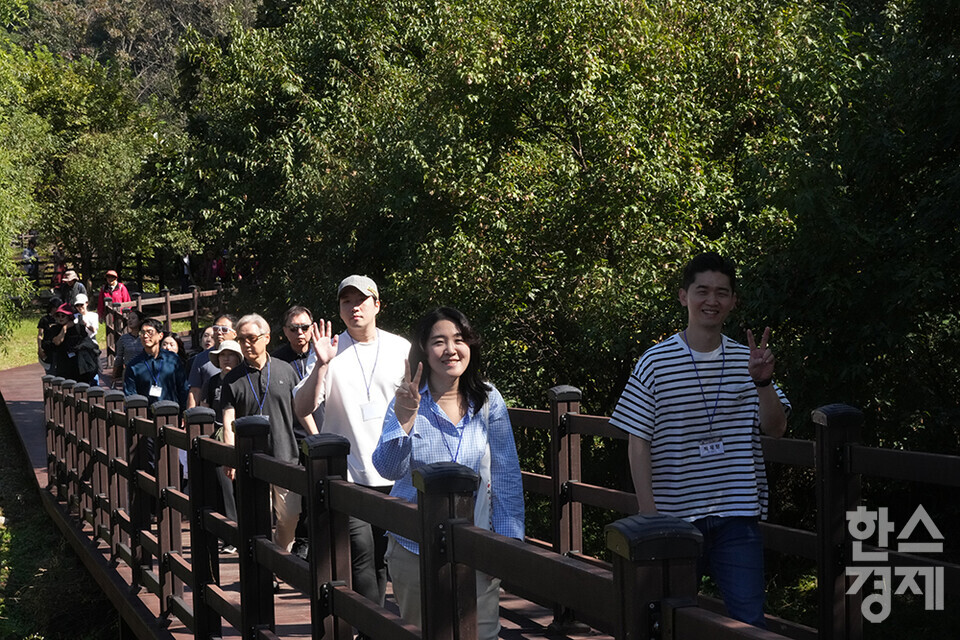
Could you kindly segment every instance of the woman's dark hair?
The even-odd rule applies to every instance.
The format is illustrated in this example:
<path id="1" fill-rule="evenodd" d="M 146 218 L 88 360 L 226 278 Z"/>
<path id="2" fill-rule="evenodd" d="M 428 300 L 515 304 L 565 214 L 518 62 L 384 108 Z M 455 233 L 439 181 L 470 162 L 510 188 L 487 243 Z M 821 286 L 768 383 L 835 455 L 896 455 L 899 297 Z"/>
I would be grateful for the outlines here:
<path id="1" fill-rule="evenodd" d="M 460 378 L 458 388 L 462 399 L 469 407 L 471 403 L 477 412 L 486 400 L 489 388 L 481 376 L 481 339 L 478 333 L 474 330 L 467 317 L 457 309 L 449 307 L 439 307 L 429 312 L 420 319 L 416 328 L 409 356 L 411 374 L 415 375 L 418 364 L 423 363 L 424 375 L 423 381 L 427 381 L 430 372 L 426 353 L 431 331 L 436 323 L 443 320 L 449 320 L 456 326 L 470 350 L 470 360 L 464 373 Z"/>
<path id="2" fill-rule="evenodd" d="M 137 318 L 139 322 L 139 326 L 142 327 L 146 317 L 142 312 L 134 308 L 130 308 L 125 311 L 125 313 L 133 315 Z"/>
<path id="3" fill-rule="evenodd" d="M 177 356 L 181 359 L 182 364 L 186 365 L 188 358 L 183 342 L 178 333 L 172 332 L 164 332 L 161 342 L 168 337 L 173 339 L 176 343 L 178 347 Z"/>

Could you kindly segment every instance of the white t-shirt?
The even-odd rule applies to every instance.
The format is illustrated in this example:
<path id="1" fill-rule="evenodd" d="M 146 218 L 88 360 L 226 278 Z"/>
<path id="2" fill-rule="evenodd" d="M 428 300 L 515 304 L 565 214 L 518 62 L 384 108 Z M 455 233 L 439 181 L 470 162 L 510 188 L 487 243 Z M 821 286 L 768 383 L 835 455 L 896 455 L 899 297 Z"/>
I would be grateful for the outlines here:
<path id="1" fill-rule="evenodd" d="M 88 336 L 96 340 L 96 336 L 99 326 L 99 317 L 97 313 L 92 311 L 89 311 L 83 314 L 83 320 Z"/>
<path id="2" fill-rule="evenodd" d="M 346 331 L 339 335 L 338 355 L 329 364 L 321 389 L 320 401 L 325 403 L 321 432 L 342 435 L 350 441 L 351 448 L 348 457 L 348 480 L 362 485 L 374 487 L 392 486 L 392 482 L 379 475 L 372 462 L 372 455 L 379 441 L 386 409 L 403 379 L 405 359 L 409 356 L 410 343 L 405 339 L 390 333 L 378 330 L 377 339 L 364 343 L 355 342 Z M 303 380 L 297 385 L 295 393 L 300 391 L 316 363 L 316 357 L 312 350 L 306 361 L 306 372 Z"/>

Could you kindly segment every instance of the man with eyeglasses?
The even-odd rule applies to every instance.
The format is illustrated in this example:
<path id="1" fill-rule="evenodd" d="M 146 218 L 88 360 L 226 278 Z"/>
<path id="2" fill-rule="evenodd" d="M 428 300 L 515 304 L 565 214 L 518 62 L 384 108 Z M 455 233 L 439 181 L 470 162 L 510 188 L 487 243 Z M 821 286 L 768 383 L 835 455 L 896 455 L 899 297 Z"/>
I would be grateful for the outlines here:
<path id="1" fill-rule="evenodd" d="M 308 375 L 307 362 L 310 351 L 310 338 L 313 319 L 310 310 L 298 304 L 289 308 L 283 316 L 283 332 L 287 342 L 272 352 L 271 357 L 288 362 L 294 369 L 299 381 L 303 379 Z M 322 422 L 322 409 L 319 416 L 309 415 L 301 417 L 294 427 L 296 436 L 299 442 L 308 435 L 319 433 L 318 427 Z"/>
<path id="2" fill-rule="evenodd" d="M 205 393 L 205 388 L 210 379 L 219 374 L 220 370 L 211 363 L 209 355 L 211 350 L 218 349 L 225 340 L 234 340 L 236 336 L 235 328 L 236 317 L 230 314 L 223 314 L 217 318 L 211 329 L 213 330 L 214 346 L 196 355 L 190 362 L 190 371 L 188 377 L 189 393 L 187 401 L 187 408 L 199 406 Z"/>
<path id="3" fill-rule="evenodd" d="M 244 362 L 229 372 L 222 381 L 221 400 L 225 443 L 231 445 L 235 442 L 234 422 L 236 418 L 257 415 L 268 417 L 270 425 L 270 454 L 283 462 L 297 463 L 298 451 L 294 431 L 293 390 L 298 381 L 295 371 L 288 363 L 271 357 L 266 350 L 270 339 L 270 328 L 265 319 L 257 314 L 248 314 L 237 322 L 237 339 L 243 352 Z M 274 543 L 288 552 L 292 547 L 300 509 L 300 496 L 274 484 L 272 488 L 274 510 L 277 517 L 277 524 L 273 537 Z M 232 480 L 235 476 L 235 469 L 229 469 L 227 474 Z"/>
<path id="4" fill-rule="evenodd" d="M 160 348 L 163 337 L 163 327 L 159 320 L 148 318 L 142 322 L 139 335 L 144 350 L 127 364 L 124 373 L 124 394 L 129 395 L 141 395 L 147 397 L 150 405 L 160 400 L 176 401 L 182 409 L 186 403 L 187 390 L 186 377 L 181 360 L 176 354 Z"/>
<path id="5" fill-rule="evenodd" d="M 367 276 L 352 275 L 342 280 L 338 288 L 339 315 L 347 330 L 338 335 L 333 334 L 331 323 L 321 320 L 313 326 L 307 376 L 296 389 L 296 407 L 298 415 L 307 415 L 323 407 L 322 431 L 345 436 L 351 444 L 348 460 L 348 480 L 388 494 L 393 483 L 380 475 L 373 466 L 372 455 L 380 437 L 385 411 L 404 375 L 404 364 L 411 346 L 406 339 L 379 329 L 376 324 L 381 305 L 377 284 Z M 383 560 L 387 542 L 383 531 L 351 516 L 350 521 L 352 576 L 354 591 L 383 606 L 386 584 L 386 566 Z"/>

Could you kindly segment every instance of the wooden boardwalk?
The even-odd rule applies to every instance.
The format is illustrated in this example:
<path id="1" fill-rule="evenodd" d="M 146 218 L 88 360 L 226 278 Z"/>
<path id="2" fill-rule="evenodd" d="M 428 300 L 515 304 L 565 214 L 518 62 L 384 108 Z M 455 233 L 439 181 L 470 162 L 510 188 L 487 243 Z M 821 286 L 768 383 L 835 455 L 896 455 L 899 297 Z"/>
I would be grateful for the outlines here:
<path id="1" fill-rule="evenodd" d="M 160 613 L 159 599 L 143 590 L 138 597 L 130 595 L 131 572 L 123 562 L 114 568 L 106 543 L 93 543 L 90 527 L 86 526 L 82 536 L 76 529 L 76 518 L 67 518 L 63 507 L 45 488 L 47 484 L 47 457 L 43 409 L 42 368 L 38 364 L 0 371 L 0 394 L 12 417 L 47 508 L 65 536 L 81 557 L 99 584 L 116 605 L 119 597 L 133 604 L 126 612 L 118 606 L 127 625 L 138 635 L 181 639 L 192 638 L 192 634 L 174 617 L 165 628 L 155 620 Z M 575 633 L 562 633 L 549 628 L 553 612 L 504 591 L 501 600 L 501 639 L 516 640 L 550 637 L 555 639 L 602 638 L 610 637 L 588 629 Z M 275 598 L 277 635 L 282 638 L 310 638 L 309 604 L 305 596 L 286 585 L 282 585 Z M 221 555 L 221 587 L 239 600 L 238 563 L 235 555 Z M 239 638 L 240 634 L 224 622 L 223 638 Z M 397 611 L 388 587 L 387 608 Z M 189 560 L 189 545 L 184 550 L 184 556 Z"/>

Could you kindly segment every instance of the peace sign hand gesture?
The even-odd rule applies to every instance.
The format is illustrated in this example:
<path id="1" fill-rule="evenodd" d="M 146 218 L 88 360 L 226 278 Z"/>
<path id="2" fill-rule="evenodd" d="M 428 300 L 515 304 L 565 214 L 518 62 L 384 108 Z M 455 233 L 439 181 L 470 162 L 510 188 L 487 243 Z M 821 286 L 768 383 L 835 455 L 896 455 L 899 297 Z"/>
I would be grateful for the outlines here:
<path id="1" fill-rule="evenodd" d="M 768 344 L 771 333 L 770 326 L 765 328 L 759 347 L 756 343 L 752 332 L 747 330 L 747 339 L 750 352 L 748 363 L 748 372 L 755 383 L 764 383 L 769 384 L 774 372 L 775 359 Z"/>
<path id="2" fill-rule="evenodd" d="M 310 330 L 310 335 L 311 345 L 317 358 L 317 366 L 323 366 L 329 363 L 338 353 L 338 344 L 339 336 L 333 333 L 331 321 L 326 322 L 321 318 L 318 322 L 314 323 Z"/>
<path id="3" fill-rule="evenodd" d="M 405 360 L 405 371 L 403 381 L 396 391 L 394 410 L 398 420 L 405 432 L 409 433 L 412 428 L 419 406 L 421 397 L 419 391 L 423 367 L 423 362 L 419 363 L 415 376 L 411 376 L 411 372 L 409 360 Z"/>

